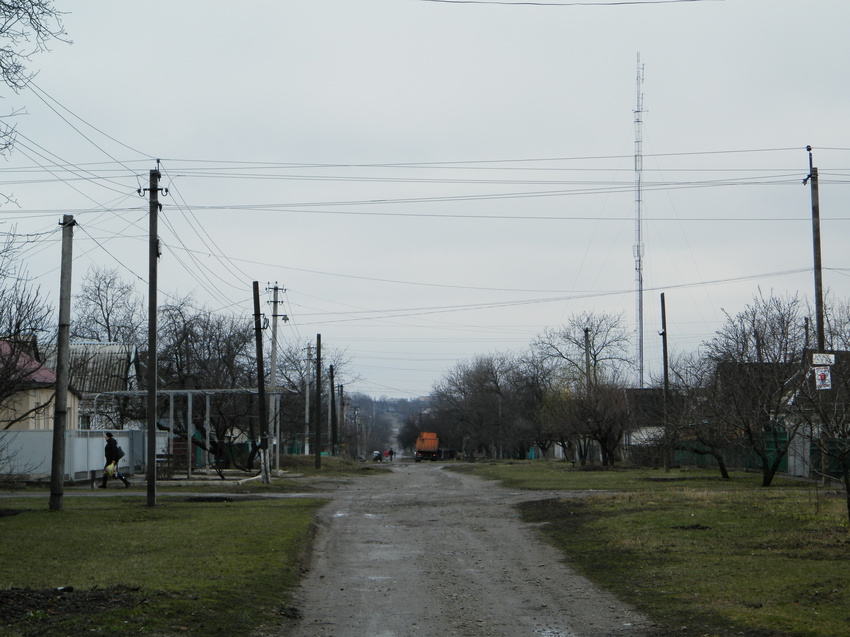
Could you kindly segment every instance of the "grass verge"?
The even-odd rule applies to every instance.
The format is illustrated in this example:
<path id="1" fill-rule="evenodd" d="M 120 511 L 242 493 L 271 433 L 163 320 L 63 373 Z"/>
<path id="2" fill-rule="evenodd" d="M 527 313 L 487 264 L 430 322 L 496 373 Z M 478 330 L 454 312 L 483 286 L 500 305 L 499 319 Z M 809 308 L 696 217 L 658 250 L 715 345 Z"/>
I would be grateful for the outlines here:
<path id="1" fill-rule="evenodd" d="M 0 499 L 0 612 L 10 614 L 1 618 L 0 636 L 127 634 L 246 635 L 259 625 L 271 623 L 287 613 L 289 596 L 300 575 L 300 567 L 314 513 L 323 500 L 298 498 L 282 499 L 242 497 L 192 498 L 162 495 L 155 508 L 147 508 L 138 497 L 65 498 L 63 512 L 47 512 L 45 503 L 28 498 Z M 62 586 L 73 591 L 44 596 L 44 608 L 28 609 L 20 616 L 14 615 L 13 588 L 29 591 L 55 591 Z M 102 600 L 107 590 L 112 603 Z"/>
<path id="2" fill-rule="evenodd" d="M 566 562 L 584 575 L 634 605 L 672 633 L 695 635 L 745 635 L 752 636 L 837 637 L 847 635 L 850 618 L 850 546 L 843 497 L 802 483 L 782 480 L 769 489 L 759 487 L 760 476 L 740 472 L 725 482 L 710 472 L 675 470 L 669 473 L 648 470 L 580 471 L 550 463 L 532 462 L 467 466 L 460 469 L 498 480 L 512 487 L 575 490 L 582 494 L 527 503 L 520 508 L 525 521 L 539 524 L 543 536 L 562 551 Z"/>

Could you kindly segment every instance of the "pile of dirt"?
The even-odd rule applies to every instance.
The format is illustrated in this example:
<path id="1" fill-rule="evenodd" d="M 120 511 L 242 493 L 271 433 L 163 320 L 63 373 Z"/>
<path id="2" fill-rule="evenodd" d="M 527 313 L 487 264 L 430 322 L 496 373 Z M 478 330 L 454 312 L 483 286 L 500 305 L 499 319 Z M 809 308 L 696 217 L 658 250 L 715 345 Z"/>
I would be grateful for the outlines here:
<path id="1" fill-rule="evenodd" d="M 0 590 L 0 625 L 8 626 L 31 621 L 43 627 L 72 618 L 96 614 L 119 607 L 128 608 L 139 604 L 138 591 L 124 587 L 118 587 L 114 589 L 94 589 L 86 591 L 76 590 L 69 586 L 56 589 L 36 589 L 15 588 Z"/>

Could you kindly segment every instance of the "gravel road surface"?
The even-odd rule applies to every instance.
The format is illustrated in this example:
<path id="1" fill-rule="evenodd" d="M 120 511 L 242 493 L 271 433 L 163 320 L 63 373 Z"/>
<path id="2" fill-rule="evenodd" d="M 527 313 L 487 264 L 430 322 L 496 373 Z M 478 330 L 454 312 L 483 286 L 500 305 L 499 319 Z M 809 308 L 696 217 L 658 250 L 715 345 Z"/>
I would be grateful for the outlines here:
<path id="1" fill-rule="evenodd" d="M 539 500 L 556 494 L 512 491 L 475 477 L 444 470 L 440 464 L 394 462 L 390 473 L 331 485 L 332 502 L 320 512 L 315 546 L 305 579 L 294 600 L 298 617 L 282 628 L 260 634 L 284 637 L 481 637 L 486 636 L 603 637 L 616 636 L 645 637 L 653 632 L 650 623 L 636 611 L 596 587 L 561 563 L 558 552 L 537 538 L 535 527 L 522 523 L 512 505 L 524 500 Z"/>

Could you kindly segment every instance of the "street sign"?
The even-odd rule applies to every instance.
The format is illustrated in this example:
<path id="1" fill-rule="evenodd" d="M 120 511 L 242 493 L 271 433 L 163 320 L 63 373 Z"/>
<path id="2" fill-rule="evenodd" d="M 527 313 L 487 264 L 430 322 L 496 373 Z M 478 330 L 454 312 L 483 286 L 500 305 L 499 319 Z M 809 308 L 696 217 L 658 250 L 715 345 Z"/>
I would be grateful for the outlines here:
<path id="1" fill-rule="evenodd" d="M 835 354 L 817 353 L 812 353 L 812 366 L 831 366 L 835 364 Z"/>

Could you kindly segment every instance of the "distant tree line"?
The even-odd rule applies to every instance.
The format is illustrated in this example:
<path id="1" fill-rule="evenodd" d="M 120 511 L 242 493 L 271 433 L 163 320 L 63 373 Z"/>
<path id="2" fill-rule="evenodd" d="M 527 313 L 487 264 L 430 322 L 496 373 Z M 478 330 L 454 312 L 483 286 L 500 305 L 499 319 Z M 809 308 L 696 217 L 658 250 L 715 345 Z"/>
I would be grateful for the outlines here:
<path id="1" fill-rule="evenodd" d="M 813 364 L 813 312 L 798 295 L 758 296 L 739 313 L 726 313 L 722 327 L 695 352 L 675 354 L 670 361 L 667 388 L 660 373 L 643 389 L 632 388 L 632 344 L 622 314 L 585 312 L 571 316 L 563 326 L 542 332 L 524 351 L 481 355 L 448 370 L 432 389 L 428 408 L 407 418 L 400 438 L 410 446 L 420 431 L 436 431 L 444 447 L 455 449 L 465 457 L 527 458 L 531 452 L 550 458 L 554 449 L 580 466 L 596 461 L 607 467 L 624 460 L 668 467 L 678 451 L 711 456 L 723 477 L 728 477 L 729 467 L 754 466 L 762 473 L 762 484 L 767 487 L 795 449 L 800 451 L 811 475 L 838 480 L 843 484 L 850 515 L 850 302 L 827 299 L 826 324 L 827 350 L 835 352 L 835 364 L 828 369 L 833 387 L 818 391 Z"/>

